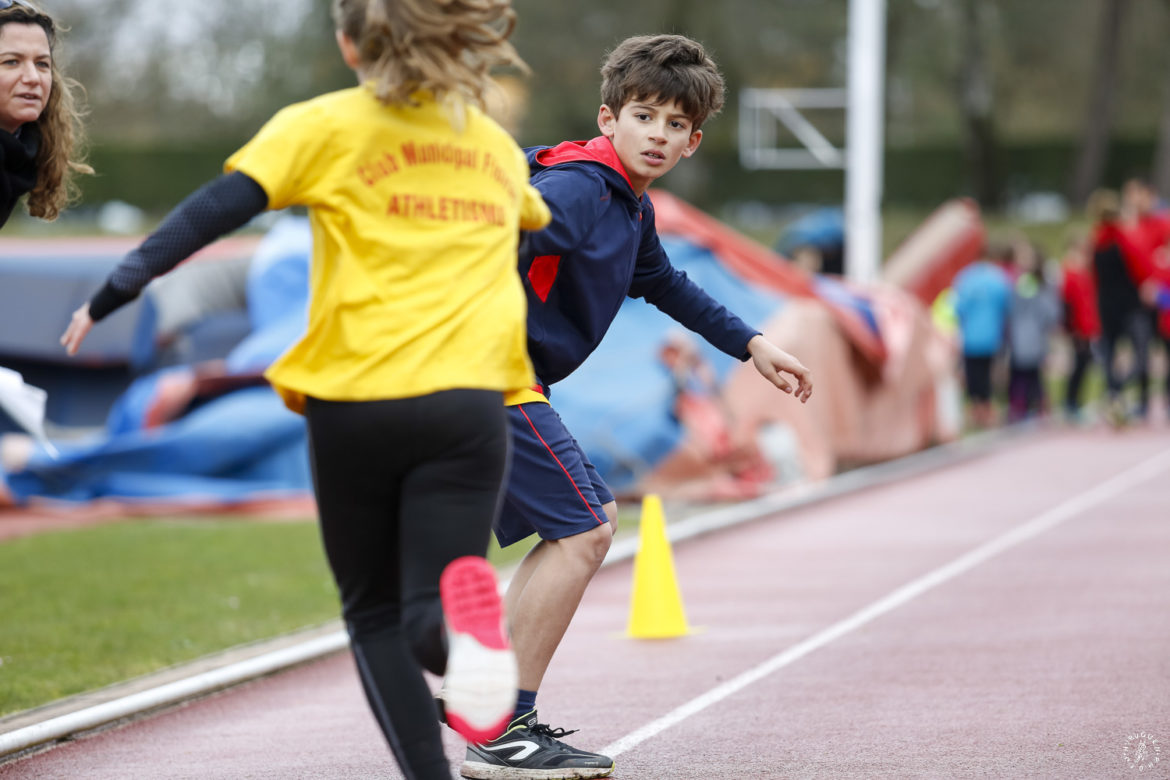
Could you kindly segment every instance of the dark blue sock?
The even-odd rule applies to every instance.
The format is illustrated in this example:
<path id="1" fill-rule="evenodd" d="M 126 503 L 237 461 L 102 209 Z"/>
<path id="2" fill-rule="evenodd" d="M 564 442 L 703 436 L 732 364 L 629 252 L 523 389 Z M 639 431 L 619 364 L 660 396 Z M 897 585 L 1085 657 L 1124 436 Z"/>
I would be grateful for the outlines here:
<path id="1" fill-rule="evenodd" d="M 534 709 L 537 695 L 537 691 L 519 689 L 516 707 L 513 717 L 513 719 L 529 713 Z"/>

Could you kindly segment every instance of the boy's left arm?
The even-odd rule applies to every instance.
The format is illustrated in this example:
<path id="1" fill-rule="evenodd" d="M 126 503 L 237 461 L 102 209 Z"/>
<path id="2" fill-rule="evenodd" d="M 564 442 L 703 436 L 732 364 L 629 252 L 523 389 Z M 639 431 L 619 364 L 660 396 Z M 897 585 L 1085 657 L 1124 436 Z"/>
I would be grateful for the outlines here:
<path id="1" fill-rule="evenodd" d="M 812 393 L 812 373 L 795 357 L 776 346 L 705 292 L 682 271 L 671 265 L 658 238 L 650 211 L 629 293 L 630 297 L 641 297 L 727 354 L 742 360 L 752 359 L 754 366 L 761 375 L 784 392 L 791 393 L 805 403 Z M 795 390 L 784 374 L 790 374 L 796 381 Z"/>

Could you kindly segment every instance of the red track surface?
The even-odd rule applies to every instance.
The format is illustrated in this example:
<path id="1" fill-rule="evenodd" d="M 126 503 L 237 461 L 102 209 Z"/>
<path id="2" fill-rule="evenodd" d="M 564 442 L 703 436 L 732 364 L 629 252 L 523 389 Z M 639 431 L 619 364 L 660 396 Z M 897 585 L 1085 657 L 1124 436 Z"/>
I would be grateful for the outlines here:
<path id="1" fill-rule="evenodd" d="M 628 564 L 606 568 L 597 578 L 540 694 L 542 719 L 582 730 L 569 741 L 590 749 L 617 746 L 618 779 L 1053 777 L 1057 778 L 1170 777 L 1170 437 L 1164 431 L 1057 432 L 1015 442 L 978 459 L 676 545 L 675 562 L 690 621 L 703 630 L 675 641 L 636 641 L 623 638 L 631 578 Z M 0 767 L 0 778 L 399 778 L 366 709 L 349 658 L 341 655 Z M 819 634 L 824 642 L 721 698 L 711 691 Z M 1159 739 L 1161 761 L 1138 773 L 1126 738 L 1144 733 Z M 965 570 L 944 567 L 1021 526 L 1034 532 L 972 561 Z M 691 712 L 645 740 L 630 735 L 690 702 Z M 879 612 L 857 614 L 917 580 L 922 588 L 896 596 Z M 447 750 L 456 768 L 462 750 L 450 733 Z M 942 570 L 944 577 L 920 582 L 922 576 Z M 837 636 L 820 634 L 838 624 Z"/>

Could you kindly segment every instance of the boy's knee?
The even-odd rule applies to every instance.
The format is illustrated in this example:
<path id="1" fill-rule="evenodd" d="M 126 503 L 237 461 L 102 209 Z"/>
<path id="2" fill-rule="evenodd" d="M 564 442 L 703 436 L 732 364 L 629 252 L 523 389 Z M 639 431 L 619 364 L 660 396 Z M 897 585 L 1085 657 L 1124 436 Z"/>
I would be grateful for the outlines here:
<path id="1" fill-rule="evenodd" d="M 606 515 L 609 522 L 611 533 L 611 537 L 616 534 L 618 527 L 618 508 L 615 500 L 607 503 L 602 507 Z"/>
<path id="2" fill-rule="evenodd" d="M 595 570 L 600 566 L 609 550 L 612 543 L 613 531 L 609 523 L 605 523 L 587 532 L 560 540 L 563 544 L 562 549 L 583 564 Z"/>

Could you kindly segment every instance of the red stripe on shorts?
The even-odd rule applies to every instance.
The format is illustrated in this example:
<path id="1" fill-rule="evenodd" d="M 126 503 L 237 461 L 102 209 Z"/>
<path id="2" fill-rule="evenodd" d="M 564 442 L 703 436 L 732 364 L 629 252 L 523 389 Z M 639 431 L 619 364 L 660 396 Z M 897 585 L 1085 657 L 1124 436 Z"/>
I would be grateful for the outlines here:
<path id="1" fill-rule="evenodd" d="M 534 423 L 523 408 L 523 405 L 519 405 L 518 408 L 528 422 L 534 433 L 544 446 L 550 455 L 557 464 L 568 479 L 576 492 L 589 510 L 590 514 L 601 524 L 604 522 L 596 515 L 588 501 L 581 492 L 568 470 L 556 455 L 554 451 L 542 437 Z"/>

